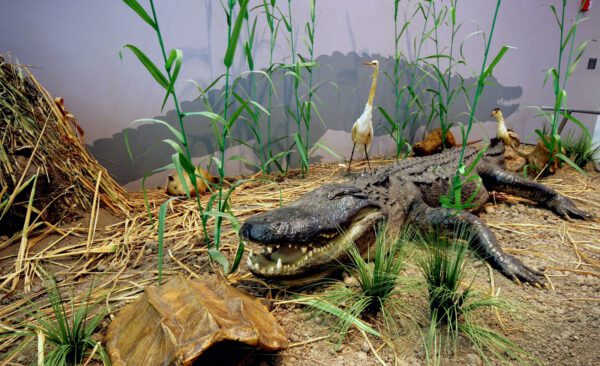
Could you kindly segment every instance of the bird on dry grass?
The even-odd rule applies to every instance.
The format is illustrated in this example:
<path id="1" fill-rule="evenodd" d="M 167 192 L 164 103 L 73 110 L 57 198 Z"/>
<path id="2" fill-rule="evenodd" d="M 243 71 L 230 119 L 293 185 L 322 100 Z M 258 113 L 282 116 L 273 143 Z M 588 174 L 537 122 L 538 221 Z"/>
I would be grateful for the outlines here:
<path id="1" fill-rule="evenodd" d="M 361 116 L 357 119 L 352 128 L 352 135 L 353 147 L 348 167 L 348 172 L 350 169 L 352 160 L 356 145 L 358 144 L 363 146 L 369 169 L 371 168 L 368 155 L 368 151 L 372 142 L 373 136 L 372 116 L 373 102 L 377 83 L 377 79 L 379 71 L 379 63 L 376 59 L 363 64 L 373 68 L 372 83 L 368 100 Z"/>
<path id="2" fill-rule="evenodd" d="M 497 137 L 503 141 L 506 146 L 510 146 L 513 150 L 517 151 L 517 149 L 520 145 L 520 140 L 518 135 L 512 130 L 506 128 L 503 115 L 500 108 L 494 108 L 491 113 L 491 117 L 495 118 L 498 122 L 497 131 Z"/>

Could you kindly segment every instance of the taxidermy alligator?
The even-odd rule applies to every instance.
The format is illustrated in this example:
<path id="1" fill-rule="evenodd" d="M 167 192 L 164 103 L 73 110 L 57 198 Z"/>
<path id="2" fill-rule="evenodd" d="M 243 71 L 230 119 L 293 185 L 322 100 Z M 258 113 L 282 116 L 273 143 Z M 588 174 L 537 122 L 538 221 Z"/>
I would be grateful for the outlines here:
<path id="1" fill-rule="evenodd" d="M 289 283 L 303 283 L 331 274 L 341 262 L 347 261 L 347 247 L 354 241 L 363 255 L 367 254 L 375 236 L 374 226 L 385 221 L 389 230 L 398 230 L 409 224 L 423 230 L 439 229 L 451 231 L 464 224 L 471 234 L 470 245 L 473 250 L 509 279 L 538 286 L 545 284 L 543 273 L 522 263 L 519 259 L 504 252 L 490 229 L 474 214 L 463 211 L 458 213 L 451 209 L 440 207 L 440 196 L 446 194 L 455 171 L 461 149 L 455 148 L 436 155 L 409 159 L 362 174 L 347 182 L 328 184 L 304 195 L 290 205 L 256 215 L 245 221 L 240 232 L 243 240 L 261 245 L 263 249 L 261 253 L 251 253 L 248 259 L 249 270 L 257 276 Z M 480 208 L 488 199 L 490 191 L 504 192 L 534 201 L 564 218 L 591 219 L 592 215 L 578 209 L 570 199 L 543 185 L 519 176 L 508 173 L 501 168 L 504 164 L 504 146 L 495 138 L 484 156 L 477 164 L 475 170 L 483 183 L 478 190 L 475 181 L 463 186 L 462 197 L 468 197 L 475 192 L 474 209 Z M 464 160 L 466 167 L 476 160 L 478 150 L 466 148 Z"/>

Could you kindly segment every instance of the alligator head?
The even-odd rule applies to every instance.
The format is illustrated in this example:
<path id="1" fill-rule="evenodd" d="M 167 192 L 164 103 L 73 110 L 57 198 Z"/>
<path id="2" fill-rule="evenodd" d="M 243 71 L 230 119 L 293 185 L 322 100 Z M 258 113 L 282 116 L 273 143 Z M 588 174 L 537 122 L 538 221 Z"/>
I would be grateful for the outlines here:
<path id="1" fill-rule="evenodd" d="M 353 242 L 364 255 L 368 251 L 370 243 L 374 242 L 375 232 L 374 227 L 385 218 L 378 203 L 371 200 L 357 187 L 346 184 L 329 184 L 306 194 L 290 205 L 256 215 L 246 220 L 239 232 L 243 240 L 258 244 L 263 248 L 260 253 L 250 253 L 247 263 L 250 271 L 257 276 L 283 281 L 301 278 L 307 283 L 312 278 L 325 277 L 334 270 L 333 264 L 347 260 L 347 249 Z"/>

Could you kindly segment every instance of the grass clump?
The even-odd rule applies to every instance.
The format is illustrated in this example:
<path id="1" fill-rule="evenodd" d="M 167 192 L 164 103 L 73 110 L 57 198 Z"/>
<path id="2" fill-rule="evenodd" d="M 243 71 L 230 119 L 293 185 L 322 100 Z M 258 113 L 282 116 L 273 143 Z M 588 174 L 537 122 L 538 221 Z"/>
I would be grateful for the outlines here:
<path id="1" fill-rule="evenodd" d="M 468 243 L 472 238 L 472 233 L 464 227 L 459 227 L 450 237 L 442 235 L 438 230 L 422 235 L 419 239 L 426 248 L 425 253 L 418 261 L 422 271 L 427 289 L 430 314 L 430 324 L 425 341 L 426 357 L 429 364 L 439 365 L 444 354 L 451 353 L 456 347 L 461 334 L 469 341 L 486 364 L 491 364 L 494 360 L 504 364 L 511 364 L 515 361 L 519 364 L 529 364 L 532 357 L 523 349 L 503 335 L 484 325 L 483 318 L 486 312 L 495 308 L 509 309 L 508 304 L 495 296 L 487 296 L 475 290 L 472 285 L 475 275 L 468 284 L 466 278 L 466 256 Z"/>
<path id="2" fill-rule="evenodd" d="M 600 145 L 594 145 L 590 136 L 582 133 L 579 137 L 575 138 L 572 133 L 569 133 L 564 140 L 563 147 L 567 156 L 580 168 L 584 168 L 589 163 L 600 162 Z"/>
<path id="3" fill-rule="evenodd" d="M 351 246 L 347 252 L 351 260 L 351 264 L 343 264 L 345 271 L 357 281 L 334 282 L 328 290 L 321 294 L 311 297 L 302 297 L 297 301 L 309 306 L 316 317 L 324 317 L 333 321 L 332 333 L 338 344 L 342 342 L 352 326 L 376 336 L 382 336 L 379 332 L 368 325 L 365 321 L 373 320 L 380 315 L 387 335 L 398 334 L 399 319 L 407 318 L 407 314 L 403 310 L 401 303 L 396 295 L 410 288 L 408 284 L 399 287 L 399 276 L 405 266 L 406 260 L 405 244 L 409 241 L 406 232 L 392 237 L 383 225 L 377 231 L 373 257 L 363 258 L 355 245 Z"/>
<path id="4" fill-rule="evenodd" d="M 76 365 L 83 362 L 85 357 L 91 357 L 90 351 L 95 353 L 104 365 L 111 364 L 107 353 L 99 342 L 93 339 L 93 335 L 106 312 L 100 311 L 91 317 L 93 306 L 89 302 L 91 287 L 81 303 L 76 305 L 74 298 L 70 299 L 70 305 L 64 305 L 67 303 L 60 291 L 54 279 L 47 288 L 52 311 L 50 316 L 38 309 L 34 316 L 38 325 L 27 325 L 37 334 L 43 334 L 45 341 L 50 344 L 50 349 L 44 357 L 44 366 L 51 366 Z"/>

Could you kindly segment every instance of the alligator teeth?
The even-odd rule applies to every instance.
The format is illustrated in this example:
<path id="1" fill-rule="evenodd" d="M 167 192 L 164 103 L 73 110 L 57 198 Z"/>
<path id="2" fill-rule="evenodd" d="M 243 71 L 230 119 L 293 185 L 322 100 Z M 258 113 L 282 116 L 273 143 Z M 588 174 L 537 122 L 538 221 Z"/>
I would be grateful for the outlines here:
<path id="1" fill-rule="evenodd" d="M 252 267 L 252 262 L 249 256 L 247 259 L 247 263 L 246 261 L 248 267 Z"/>
<path id="2" fill-rule="evenodd" d="M 305 253 L 303 254 L 307 253 L 307 247 L 303 246 L 301 249 L 302 253 Z"/>
<path id="3" fill-rule="evenodd" d="M 257 261 L 254 265 L 254 268 L 257 272 L 260 268 L 260 266 L 258 262 Z"/>
<path id="4" fill-rule="evenodd" d="M 308 256 L 311 257 L 313 256 L 313 250 L 312 250 L 308 252 Z"/>
<path id="5" fill-rule="evenodd" d="M 271 273 L 271 274 L 275 272 L 275 266 L 274 268 L 273 266 L 269 268 L 269 273 Z"/>
<path id="6" fill-rule="evenodd" d="M 267 246 L 267 251 L 270 255 L 273 251 L 273 248 L 271 246 Z"/>
<path id="7" fill-rule="evenodd" d="M 249 253 L 249 257 L 252 257 L 254 254 L 252 248 Z"/>
<path id="8" fill-rule="evenodd" d="M 277 270 L 281 270 L 282 268 L 282 263 L 281 258 L 279 258 L 276 265 Z"/>

